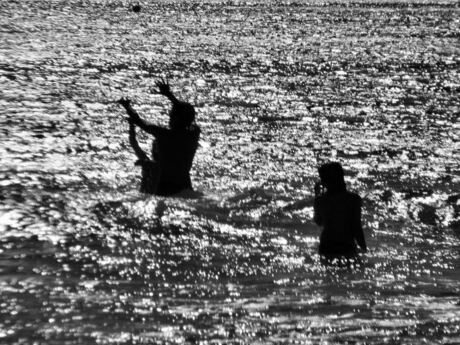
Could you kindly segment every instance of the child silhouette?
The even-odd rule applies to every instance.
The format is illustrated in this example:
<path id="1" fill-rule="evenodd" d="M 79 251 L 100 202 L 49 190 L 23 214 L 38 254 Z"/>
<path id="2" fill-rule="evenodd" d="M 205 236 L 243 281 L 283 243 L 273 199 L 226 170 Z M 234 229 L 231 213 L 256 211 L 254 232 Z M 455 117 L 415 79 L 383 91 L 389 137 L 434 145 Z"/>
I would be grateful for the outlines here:
<path id="1" fill-rule="evenodd" d="M 361 223 L 361 211 L 362 201 L 360 196 L 354 193 L 347 191 L 344 179 L 344 172 L 340 163 L 332 162 L 323 165 L 318 169 L 321 181 L 315 185 L 314 218 L 315 223 L 323 228 L 320 237 L 319 253 L 329 259 L 344 257 L 348 259 L 357 256 L 357 243 L 363 251 L 367 251 L 367 249 Z"/>

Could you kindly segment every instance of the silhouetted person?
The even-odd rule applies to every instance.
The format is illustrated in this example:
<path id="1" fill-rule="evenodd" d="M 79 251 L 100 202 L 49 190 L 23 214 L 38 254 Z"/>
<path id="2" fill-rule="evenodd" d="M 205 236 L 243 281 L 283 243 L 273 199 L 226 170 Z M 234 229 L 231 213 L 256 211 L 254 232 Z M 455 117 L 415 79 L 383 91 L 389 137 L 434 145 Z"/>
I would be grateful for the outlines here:
<path id="1" fill-rule="evenodd" d="M 350 259 L 357 255 L 357 243 L 363 251 L 367 251 L 367 249 L 361 223 L 361 211 L 362 201 L 360 196 L 354 193 L 347 191 L 344 179 L 344 172 L 340 164 L 335 162 L 324 164 L 318 169 L 321 181 L 315 185 L 314 218 L 315 223 L 322 227 L 320 238 L 319 253 L 328 259 L 343 258 Z"/>
<path id="2" fill-rule="evenodd" d="M 149 123 L 141 118 L 136 111 L 132 108 L 130 100 L 125 98 L 120 99 L 119 102 L 126 110 L 129 116 L 129 121 L 155 137 L 158 150 L 157 173 L 156 185 L 154 189 L 154 194 L 165 196 L 173 195 L 185 190 L 193 190 L 190 176 L 190 172 L 195 154 L 197 149 L 200 132 L 200 128 L 194 123 L 195 117 L 195 112 L 194 108 L 191 104 L 180 101 L 171 92 L 169 84 L 163 81 L 155 83 L 159 89 L 158 93 L 165 96 L 172 102 L 172 106 L 169 116 L 169 128 L 162 127 Z"/>
<path id="3" fill-rule="evenodd" d="M 155 152 L 155 142 L 153 145 L 152 153 L 153 159 L 150 159 L 146 153 L 141 149 L 137 141 L 136 136 L 135 128 L 134 124 L 130 123 L 129 126 L 129 141 L 138 159 L 135 164 L 141 166 L 142 170 L 142 177 L 140 189 L 141 193 L 155 194 L 157 186 L 158 174 L 158 164 L 157 162 L 158 156 Z"/>

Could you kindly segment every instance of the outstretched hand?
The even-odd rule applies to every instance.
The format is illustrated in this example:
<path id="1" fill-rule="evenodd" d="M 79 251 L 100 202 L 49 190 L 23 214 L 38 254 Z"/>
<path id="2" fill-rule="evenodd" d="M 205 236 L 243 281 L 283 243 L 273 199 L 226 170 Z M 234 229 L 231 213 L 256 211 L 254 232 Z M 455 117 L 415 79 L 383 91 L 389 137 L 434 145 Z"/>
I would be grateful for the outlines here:
<path id="1" fill-rule="evenodd" d="M 131 104 L 131 100 L 129 98 L 123 97 L 121 98 L 116 102 L 118 103 L 124 107 L 126 108 L 130 106 Z"/>
<path id="2" fill-rule="evenodd" d="M 172 94 L 169 83 L 167 80 L 161 79 L 161 80 L 156 82 L 155 84 L 158 88 L 158 90 L 151 90 L 155 93 L 163 95 L 168 97 Z"/>

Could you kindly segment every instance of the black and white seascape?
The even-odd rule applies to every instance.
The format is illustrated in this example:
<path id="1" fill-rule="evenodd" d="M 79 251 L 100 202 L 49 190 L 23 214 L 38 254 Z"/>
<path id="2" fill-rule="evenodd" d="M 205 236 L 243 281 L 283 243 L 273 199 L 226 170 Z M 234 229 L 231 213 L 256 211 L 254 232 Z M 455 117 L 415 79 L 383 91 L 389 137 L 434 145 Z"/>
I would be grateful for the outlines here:
<path id="1" fill-rule="evenodd" d="M 1 0 L 0 11 L 0 344 L 214 344 L 460 344 L 460 5 L 458 1 L 276 0 L 183 1 L 151 0 Z M 201 132 L 191 172 L 194 192 L 170 197 L 140 193 L 141 171 L 129 142 L 127 115 L 118 102 L 130 102 L 144 119 L 167 127 L 170 103 L 151 89 L 166 79 L 175 95 L 193 105 Z M 325 264 L 318 252 L 320 228 L 313 221 L 315 190 L 319 165 L 332 161 L 343 165 L 347 188 L 362 197 L 362 224 L 368 249 L 353 265 Z M 139 130 L 136 137 L 142 149 L 150 153 L 152 136 Z"/>

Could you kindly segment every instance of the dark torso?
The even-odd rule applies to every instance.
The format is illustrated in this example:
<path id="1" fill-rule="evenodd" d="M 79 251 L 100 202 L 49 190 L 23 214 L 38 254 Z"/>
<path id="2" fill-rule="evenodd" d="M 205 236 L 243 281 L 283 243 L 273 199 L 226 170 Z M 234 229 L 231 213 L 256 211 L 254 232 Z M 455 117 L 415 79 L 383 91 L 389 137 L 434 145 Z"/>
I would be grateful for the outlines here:
<path id="1" fill-rule="evenodd" d="M 193 125 L 191 129 L 181 130 L 162 129 L 160 133 L 156 136 L 157 153 L 158 163 L 158 178 L 156 192 L 155 194 L 162 195 L 168 195 L 175 194 L 185 189 L 192 189 L 190 172 L 197 147 L 200 133 L 200 128 Z"/>
<path id="2" fill-rule="evenodd" d="M 320 237 L 320 243 L 319 250 L 320 254 L 329 255 L 354 255 L 357 250 L 355 239 L 356 232 L 361 230 L 356 228 L 360 225 L 360 219 L 356 219 L 360 213 L 361 199 L 358 195 L 347 191 L 344 191 L 332 194 L 327 193 L 318 197 L 315 203 L 315 219 L 323 228 Z"/>

